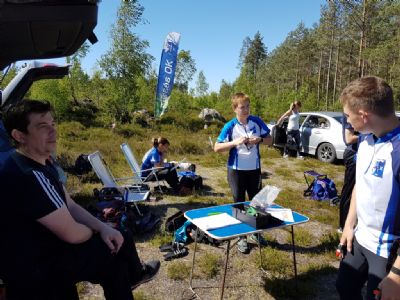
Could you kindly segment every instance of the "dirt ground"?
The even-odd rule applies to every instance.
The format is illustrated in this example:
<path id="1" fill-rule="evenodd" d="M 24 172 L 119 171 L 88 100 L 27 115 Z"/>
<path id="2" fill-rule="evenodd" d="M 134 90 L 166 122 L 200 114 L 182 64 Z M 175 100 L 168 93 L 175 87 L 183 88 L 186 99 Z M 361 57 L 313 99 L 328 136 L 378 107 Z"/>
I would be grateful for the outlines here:
<path id="1" fill-rule="evenodd" d="M 252 251 L 247 255 L 238 252 L 236 246 L 232 247 L 226 279 L 225 299 L 339 299 L 335 290 L 336 272 L 321 273 L 313 284 L 313 296 L 304 296 L 300 294 L 294 294 L 297 296 L 284 297 L 276 295 L 267 288 L 268 268 L 266 274 L 252 263 L 259 258 L 259 252 L 256 245 L 252 244 Z M 157 259 L 161 261 L 161 269 L 155 279 L 137 288 L 134 294 L 136 299 L 191 299 L 193 295 L 189 288 L 189 277 L 184 280 L 172 280 L 168 275 L 168 267 L 177 262 L 182 262 L 187 266 L 191 266 L 193 255 L 194 243 L 189 245 L 189 256 L 170 261 L 164 261 L 162 252 L 150 241 L 154 237 L 154 233 L 137 236 L 136 242 L 140 258 L 144 261 Z M 165 218 L 178 210 L 185 210 L 199 207 L 204 198 L 215 197 L 224 198 L 229 191 L 227 185 L 222 184 L 226 179 L 225 169 L 217 170 L 198 167 L 197 172 L 203 176 L 205 184 L 209 191 L 202 195 L 188 197 L 178 197 L 164 196 L 161 201 L 148 203 L 152 212 L 160 216 L 162 220 L 160 226 L 164 226 Z M 220 270 L 216 276 L 210 279 L 194 278 L 194 286 L 199 287 L 196 291 L 202 299 L 219 299 L 219 286 L 223 268 L 221 263 Z M 301 270 L 302 266 L 310 263 L 321 264 L 327 264 L 338 269 L 339 262 L 335 260 L 321 261 L 320 257 L 309 255 L 309 249 L 298 247 L 296 249 L 297 270 Z M 292 255 L 291 246 L 287 241 L 288 230 L 278 229 L 268 233 L 273 237 L 275 245 L 270 246 Z M 334 230 L 331 226 L 311 220 L 309 222 L 298 226 L 303 228 L 312 234 L 316 241 L 325 234 Z M 88 300 L 97 300 L 104 299 L 101 286 L 85 283 L 81 292 L 81 299 Z M 196 254 L 196 262 L 211 254 L 218 255 L 223 263 L 225 245 L 217 248 L 209 245 L 199 244 L 199 248 Z M 268 170 L 269 175 L 268 184 L 277 184 L 281 186 L 294 183 L 282 182 L 282 178 L 274 177 L 274 170 Z M 293 284 L 283 284 L 282 289 L 294 289 Z M 304 188 L 304 184 L 297 183 L 300 189 Z M 290 165 L 292 160 L 281 162 Z M 297 283 L 302 283 L 301 278 Z"/>

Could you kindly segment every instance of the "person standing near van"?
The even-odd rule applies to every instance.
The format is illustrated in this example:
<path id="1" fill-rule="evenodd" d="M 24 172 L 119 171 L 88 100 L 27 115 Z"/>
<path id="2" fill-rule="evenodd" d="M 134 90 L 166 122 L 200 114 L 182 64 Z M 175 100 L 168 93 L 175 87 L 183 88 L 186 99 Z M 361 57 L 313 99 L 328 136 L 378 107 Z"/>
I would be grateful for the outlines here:
<path id="1" fill-rule="evenodd" d="M 297 156 L 298 159 L 304 159 L 304 157 L 300 155 L 300 143 L 301 145 L 300 138 L 299 123 L 300 115 L 299 113 L 302 105 L 300 101 L 296 101 L 290 104 L 290 109 L 281 116 L 277 122 L 277 126 L 281 126 L 285 118 L 288 118 L 287 135 L 287 142 L 284 147 L 284 153 L 283 158 L 288 158 L 288 145 L 294 140 L 296 144 Z"/>

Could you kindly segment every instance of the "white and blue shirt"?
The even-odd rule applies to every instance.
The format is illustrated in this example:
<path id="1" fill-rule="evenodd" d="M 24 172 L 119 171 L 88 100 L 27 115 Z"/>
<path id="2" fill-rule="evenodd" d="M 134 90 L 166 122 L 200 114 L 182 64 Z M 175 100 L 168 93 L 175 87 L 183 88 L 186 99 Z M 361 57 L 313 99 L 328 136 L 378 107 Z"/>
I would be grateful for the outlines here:
<path id="1" fill-rule="evenodd" d="M 356 204 L 358 222 L 355 235 L 359 244 L 379 256 L 387 258 L 389 254 L 390 248 L 394 240 L 400 238 L 400 186 L 399 182 L 400 162 L 400 126 L 381 138 L 377 138 L 371 134 L 359 136 L 360 143 L 357 156 L 356 171 L 356 188 L 357 206 Z"/>
<path id="2" fill-rule="evenodd" d="M 217 139 L 218 144 L 219 143 L 229 142 L 241 137 L 261 137 L 263 138 L 268 136 L 270 131 L 266 124 L 258 117 L 254 116 L 249 116 L 247 120 L 247 124 L 242 124 L 235 118 L 226 123 Z M 259 145 L 248 145 L 242 144 L 230 149 L 227 167 L 238 170 L 255 170 L 261 168 L 259 148 Z"/>
<path id="3" fill-rule="evenodd" d="M 141 170 L 148 170 L 141 173 L 143 177 L 149 176 L 147 175 L 150 174 L 152 168 L 157 164 L 161 162 L 161 158 L 162 156 L 161 154 L 155 146 L 145 153 L 145 154 L 142 160 L 142 163 Z"/>

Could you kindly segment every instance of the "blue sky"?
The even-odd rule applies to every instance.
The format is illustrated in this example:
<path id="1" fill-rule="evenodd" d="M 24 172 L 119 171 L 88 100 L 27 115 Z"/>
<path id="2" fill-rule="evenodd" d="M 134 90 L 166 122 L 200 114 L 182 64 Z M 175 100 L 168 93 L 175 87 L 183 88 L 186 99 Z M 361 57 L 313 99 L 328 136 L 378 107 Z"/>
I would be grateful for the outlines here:
<path id="1" fill-rule="evenodd" d="M 163 42 L 168 32 L 175 31 L 182 33 L 179 49 L 190 50 L 198 71 L 202 70 L 210 87 L 210 91 L 218 91 L 222 78 L 231 83 L 239 76 L 238 61 L 242 43 L 246 36 L 253 38 L 256 32 L 260 31 L 269 52 L 283 42 L 289 32 L 295 29 L 300 22 L 304 22 L 307 28 L 319 21 L 321 4 L 326 4 L 325 0 L 206 0 L 199 1 L 189 0 L 173 0 L 167 1 L 155 0 L 139 1 L 145 8 L 143 18 L 147 20 L 147 24 L 140 25 L 132 30 L 142 38 L 150 42 L 147 52 L 154 56 L 153 68 L 158 72 L 158 68 Z M 103 0 L 99 5 L 98 23 L 95 32 L 99 40 L 97 44 L 92 46 L 88 55 L 83 62 L 84 68 L 90 75 L 97 61 L 111 46 L 109 35 L 111 25 L 115 20 L 120 0 Z M 191 85 L 193 87 L 197 78 L 197 73 Z"/>

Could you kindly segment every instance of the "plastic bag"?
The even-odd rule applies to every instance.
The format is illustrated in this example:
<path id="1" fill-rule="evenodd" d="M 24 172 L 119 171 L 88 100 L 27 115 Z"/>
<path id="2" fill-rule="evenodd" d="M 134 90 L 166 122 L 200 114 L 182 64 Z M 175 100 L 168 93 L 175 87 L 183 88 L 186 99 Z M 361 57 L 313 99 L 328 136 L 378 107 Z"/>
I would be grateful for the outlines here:
<path id="1" fill-rule="evenodd" d="M 280 188 L 273 186 L 267 185 L 255 195 L 250 204 L 252 206 L 261 208 L 265 210 L 268 206 L 272 204 L 273 202 L 277 197 L 281 189 L 278 189 Z"/>

